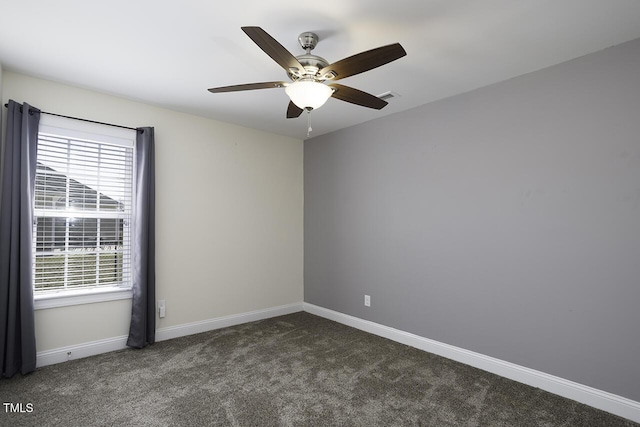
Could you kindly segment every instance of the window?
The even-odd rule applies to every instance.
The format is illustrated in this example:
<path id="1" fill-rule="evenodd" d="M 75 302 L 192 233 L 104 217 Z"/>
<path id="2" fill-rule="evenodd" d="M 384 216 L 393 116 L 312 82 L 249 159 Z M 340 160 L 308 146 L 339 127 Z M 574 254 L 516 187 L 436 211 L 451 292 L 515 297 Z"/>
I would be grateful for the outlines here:
<path id="1" fill-rule="evenodd" d="M 37 298 L 71 296 L 127 289 L 131 288 L 131 232 L 132 220 L 135 131 L 64 118 L 43 115 L 39 128 L 34 208 L 33 247 L 34 293 Z"/>

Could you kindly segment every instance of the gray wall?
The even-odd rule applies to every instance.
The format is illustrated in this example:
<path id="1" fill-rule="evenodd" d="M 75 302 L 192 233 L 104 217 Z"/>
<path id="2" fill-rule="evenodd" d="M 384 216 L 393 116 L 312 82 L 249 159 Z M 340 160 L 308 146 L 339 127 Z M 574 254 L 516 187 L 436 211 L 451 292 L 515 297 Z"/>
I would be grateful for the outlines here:
<path id="1" fill-rule="evenodd" d="M 304 151 L 305 209 L 305 298 L 307 302 L 531 368 L 640 401 L 640 137 L 640 39 L 514 79 L 306 141 Z M 372 307 L 364 308 L 363 294 L 371 295 Z"/>

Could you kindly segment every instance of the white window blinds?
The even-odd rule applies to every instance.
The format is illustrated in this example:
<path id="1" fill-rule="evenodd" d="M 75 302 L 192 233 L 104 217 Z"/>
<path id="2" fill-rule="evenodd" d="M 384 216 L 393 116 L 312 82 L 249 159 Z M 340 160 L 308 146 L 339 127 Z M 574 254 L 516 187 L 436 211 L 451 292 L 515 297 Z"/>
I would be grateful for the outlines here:
<path id="1" fill-rule="evenodd" d="M 91 124 L 91 132 L 86 131 L 87 124 L 70 119 L 64 119 L 62 128 L 41 124 L 39 132 L 36 170 L 33 237 L 34 289 L 37 293 L 131 285 L 131 230 L 133 194 L 133 165 L 135 132 L 126 130 L 122 139 L 123 129 L 114 129 L 119 135 L 113 136 L 114 130 Z"/>

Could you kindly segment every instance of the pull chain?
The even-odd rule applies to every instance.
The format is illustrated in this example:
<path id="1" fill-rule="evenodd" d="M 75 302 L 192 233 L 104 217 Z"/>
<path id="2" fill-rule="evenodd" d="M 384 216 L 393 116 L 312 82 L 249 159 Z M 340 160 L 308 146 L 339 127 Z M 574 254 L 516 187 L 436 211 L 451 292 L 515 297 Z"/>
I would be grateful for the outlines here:
<path id="1" fill-rule="evenodd" d="M 310 109 L 307 109 L 307 118 L 308 126 L 307 133 L 307 137 L 309 137 L 312 130 L 310 119 L 310 115 L 311 111 Z"/>

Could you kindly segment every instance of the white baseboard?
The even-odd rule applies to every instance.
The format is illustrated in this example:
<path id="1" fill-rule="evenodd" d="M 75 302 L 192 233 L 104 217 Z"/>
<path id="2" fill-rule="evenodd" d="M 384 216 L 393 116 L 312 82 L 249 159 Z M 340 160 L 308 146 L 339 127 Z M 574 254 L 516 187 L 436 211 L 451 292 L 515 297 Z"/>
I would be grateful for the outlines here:
<path id="1" fill-rule="evenodd" d="M 156 341 L 161 341 L 240 324 L 303 311 L 303 303 L 296 303 L 233 315 L 170 327 L 156 329 Z M 121 336 L 43 351 L 37 353 L 37 367 L 41 367 L 54 364 L 123 349 L 127 348 L 126 344 L 128 336 Z"/>
<path id="2" fill-rule="evenodd" d="M 159 329 L 156 332 L 156 341 L 161 341 L 297 312 L 304 311 L 407 345 L 463 363 L 568 398 L 640 423 L 640 403 L 629 399 L 532 369 L 409 333 L 311 304 L 296 303 L 281 306 Z M 38 352 L 37 357 L 37 367 L 45 366 L 126 348 L 127 335 Z"/>
<path id="3" fill-rule="evenodd" d="M 36 366 L 40 367 L 64 362 L 70 360 L 82 358 L 95 355 L 123 349 L 126 347 L 127 336 L 119 336 L 85 343 L 38 352 L 36 358 Z"/>
<path id="4" fill-rule="evenodd" d="M 640 423 L 640 403 L 623 397 L 548 374 L 478 353 L 436 341 L 369 321 L 348 315 L 304 302 L 304 311 L 413 347 L 435 354 L 544 390 Z"/>
<path id="5" fill-rule="evenodd" d="M 236 325 L 298 312 L 303 311 L 303 303 L 293 303 L 295 304 L 286 305 L 234 315 L 169 327 L 161 328 L 156 331 L 156 341 L 162 341 L 175 338 L 227 327 Z"/>

